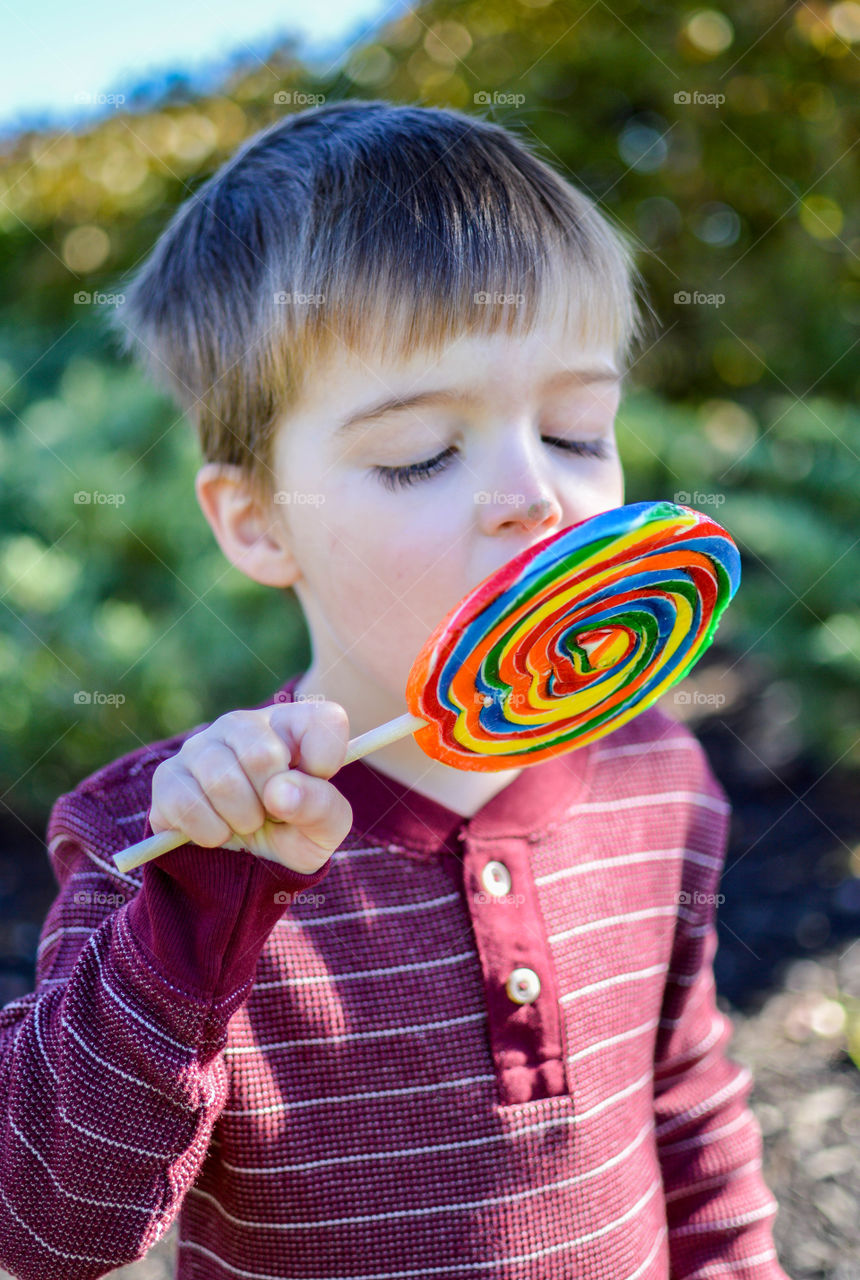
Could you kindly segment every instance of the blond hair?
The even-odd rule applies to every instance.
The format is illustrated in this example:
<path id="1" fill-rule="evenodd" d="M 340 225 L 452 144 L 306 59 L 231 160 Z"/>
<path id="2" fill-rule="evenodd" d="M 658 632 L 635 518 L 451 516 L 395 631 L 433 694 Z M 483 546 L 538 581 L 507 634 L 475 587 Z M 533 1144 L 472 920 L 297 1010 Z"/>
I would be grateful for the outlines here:
<path id="1" fill-rule="evenodd" d="M 546 299 L 561 297 L 581 343 L 611 348 L 622 371 L 644 326 L 635 288 L 641 284 L 629 243 L 587 196 L 561 176 L 506 127 L 453 109 L 399 105 L 380 100 L 349 100 L 303 110 L 256 134 L 177 210 L 130 284 L 113 320 L 122 350 L 133 355 L 159 386 L 168 390 L 194 422 L 205 459 L 238 465 L 263 493 L 272 492 L 271 447 L 278 424 L 298 406 L 313 371 L 340 346 L 398 361 L 420 349 L 435 357 L 459 335 L 527 334 L 539 320 Z"/>

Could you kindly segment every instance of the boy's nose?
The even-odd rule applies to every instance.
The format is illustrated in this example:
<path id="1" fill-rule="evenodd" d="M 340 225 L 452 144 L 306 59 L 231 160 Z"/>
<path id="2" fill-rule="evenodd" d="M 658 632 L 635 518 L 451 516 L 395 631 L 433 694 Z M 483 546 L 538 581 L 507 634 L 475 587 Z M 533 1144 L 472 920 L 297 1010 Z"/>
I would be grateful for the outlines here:
<path id="1" fill-rule="evenodd" d="M 500 423 L 491 448 L 474 460 L 474 474 L 485 477 L 486 489 L 475 494 L 479 523 L 484 533 L 523 531 L 532 534 L 548 534 L 560 526 L 564 513 L 543 448 L 534 441 L 534 425 L 527 413 L 510 415 L 507 421 Z"/>
<path id="2" fill-rule="evenodd" d="M 480 521 L 484 532 L 490 534 L 503 529 L 520 528 L 532 533 L 536 530 L 550 532 L 559 526 L 564 511 L 555 495 L 545 489 L 517 487 L 509 491 L 495 491 L 478 494 Z"/>
<path id="3" fill-rule="evenodd" d="M 545 521 L 552 512 L 553 505 L 550 499 L 546 497 L 540 497 L 529 505 L 523 517 L 523 523 L 530 528 L 536 527 Z"/>

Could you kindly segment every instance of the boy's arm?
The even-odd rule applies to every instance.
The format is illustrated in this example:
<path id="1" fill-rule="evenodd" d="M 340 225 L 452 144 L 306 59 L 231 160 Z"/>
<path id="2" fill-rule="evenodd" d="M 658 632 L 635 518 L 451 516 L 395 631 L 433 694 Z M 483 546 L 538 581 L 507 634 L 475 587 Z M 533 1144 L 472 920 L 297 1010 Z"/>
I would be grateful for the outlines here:
<path id="1" fill-rule="evenodd" d="M 306 875 L 242 852 L 185 845 L 125 876 L 117 871 L 107 848 L 110 823 L 96 797 L 74 792 L 57 800 L 48 827 L 49 850 L 61 889 L 41 930 L 35 990 L 0 1010 L 0 1265 L 22 1280 L 62 1275 L 65 1280 L 91 1280 L 142 1257 L 169 1229 L 206 1156 L 212 1129 L 227 1100 L 228 1075 L 222 1054 L 230 1018 L 248 997 L 262 945 L 295 893 L 320 881 L 331 862 Z"/>
<path id="2" fill-rule="evenodd" d="M 716 900 L 725 854 L 730 809 L 723 790 L 713 775 L 702 750 L 695 789 L 705 797 L 705 804 L 690 805 L 691 821 L 687 834 L 684 879 L 655 1052 L 654 1107 L 658 1153 L 664 1182 L 671 1280 L 788 1280 L 778 1261 L 771 1232 L 778 1205 L 761 1175 L 762 1133 L 755 1117 L 746 1104 L 754 1082 L 750 1071 L 725 1055 L 735 1028 L 717 1007 L 712 963 L 718 944 L 715 922 Z"/>

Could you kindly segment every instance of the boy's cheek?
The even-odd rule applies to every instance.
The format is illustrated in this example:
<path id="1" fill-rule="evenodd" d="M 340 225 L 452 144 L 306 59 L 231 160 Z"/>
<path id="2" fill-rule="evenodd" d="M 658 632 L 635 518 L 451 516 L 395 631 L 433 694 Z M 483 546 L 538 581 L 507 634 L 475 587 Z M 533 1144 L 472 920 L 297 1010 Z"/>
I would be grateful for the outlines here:
<path id="1" fill-rule="evenodd" d="M 383 557 L 365 558 L 364 564 L 345 566 L 346 573 L 338 573 L 338 592 L 343 612 L 353 618 L 358 635 L 372 630 L 380 643 L 387 647 L 386 640 L 396 650 L 406 646 L 417 651 L 441 618 L 460 601 L 466 590 L 462 567 L 458 568 L 454 558 L 443 551 L 437 561 L 393 559 Z"/>
<path id="2" fill-rule="evenodd" d="M 417 504 L 405 490 L 399 503 L 369 501 L 367 490 L 373 482 L 366 480 L 358 497 L 347 488 L 331 495 L 326 521 L 324 576 L 335 575 L 356 607 L 363 596 L 373 617 L 389 606 L 394 614 L 399 604 L 436 626 L 435 612 L 445 600 L 443 613 L 456 604 L 468 588 L 464 569 L 469 553 L 464 529 L 453 524 L 453 512 L 440 512 L 437 505 L 417 513 Z"/>
<path id="3" fill-rule="evenodd" d="M 440 619 L 459 602 L 468 586 L 452 554 L 438 553 L 435 562 L 427 557 L 426 546 L 421 557 L 410 558 L 406 548 L 397 547 L 395 532 L 386 544 L 362 547 L 361 560 L 339 556 L 329 566 L 324 607 L 330 617 L 330 624 L 344 646 L 355 645 L 366 665 L 372 668 L 383 685 L 390 685 L 402 693 L 413 661 Z"/>

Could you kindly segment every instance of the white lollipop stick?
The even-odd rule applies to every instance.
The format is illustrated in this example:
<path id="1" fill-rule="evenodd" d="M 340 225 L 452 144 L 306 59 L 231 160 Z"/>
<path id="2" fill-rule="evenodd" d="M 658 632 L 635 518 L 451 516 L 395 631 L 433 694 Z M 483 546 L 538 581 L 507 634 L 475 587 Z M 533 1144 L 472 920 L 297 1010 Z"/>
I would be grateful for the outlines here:
<path id="1" fill-rule="evenodd" d="M 344 765 L 405 737 L 431 722 L 406 712 L 405 714 L 349 740 Z M 126 872 L 147 862 L 187 842 L 189 838 L 181 832 L 171 829 L 156 834 L 112 855 L 114 861 L 120 872 Z M 241 838 L 236 837 L 224 843 L 223 847 L 238 850 L 249 847 Z"/>

